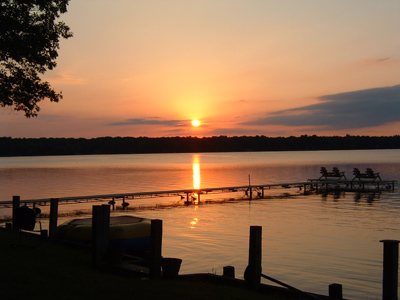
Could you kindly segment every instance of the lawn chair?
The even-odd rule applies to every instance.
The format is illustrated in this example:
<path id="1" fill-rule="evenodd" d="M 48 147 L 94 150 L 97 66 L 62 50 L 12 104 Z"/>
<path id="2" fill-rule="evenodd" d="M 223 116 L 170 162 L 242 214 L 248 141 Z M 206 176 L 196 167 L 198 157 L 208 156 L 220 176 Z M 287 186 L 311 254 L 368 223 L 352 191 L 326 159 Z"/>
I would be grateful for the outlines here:
<path id="1" fill-rule="evenodd" d="M 339 181 L 343 176 L 346 181 L 347 179 L 345 175 L 345 172 L 338 171 L 340 170 L 336 167 L 333 167 L 332 172 L 335 176 L 335 177 L 339 177 Z"/>
<path id="2" fill-rule="evenodd" d="M 381 180 L 379 173 L 375 173 L 371 168 L 367 168 L 365 173 L 361 173 L 359 169 L 358 168 L 354 168 L 353 173 L 354 177 L 352 180 L 353 182 L 356 178 L 357 179 L 360 181 L 363 179 L 372 179 L 372 182 L 376 180 L 377 179 L 379 179 L 380 182 Z"/>
<path id="3" fill-rule="evenodd" d="M 36 208 L 31 208 L 27 206 L 22 206 L 18 208 L 17 207 L 15 218 L 13 224 L 14 228 L 19 230 L 20 235 L 19 237 L 19 241 L 17 245 L 22 245 L 20 244 L 22 237 L 22 231 L 35 231 L 36 223 L 39 223 L 40 227 L 40 234 L 42 234 L 42 226 L 40 221 L 36 221 L 36 216 L 40 213 L 40 209 Z"/>
<path id="4" fill-rule="evenodd" d="M 339 181 L 343 176 L 345 180 L 346 178 L 344 172 L 340 172 L 338 168 L 336 167 L 335 166 L 332 170 L 332 172 L 328 172 L 326 168 L 325 167 L 321 167 L 320 174 L 321 172 L 321 175 L 319 179 L 320 180 L 323 178 L 328 179 L 329 177 L 338 178 Z"/>
<path id="5" fill-rule="evenodd" d="M 375 173 L 371 168 L 367 168 L 366 171 L 366 172 L 370 177 L 371 179 L 372 177 L 374 182 L 376 180 L 374 179 L 379 179 L 379 181 L 382 181 L 380 175 L 380 173 Z"/>

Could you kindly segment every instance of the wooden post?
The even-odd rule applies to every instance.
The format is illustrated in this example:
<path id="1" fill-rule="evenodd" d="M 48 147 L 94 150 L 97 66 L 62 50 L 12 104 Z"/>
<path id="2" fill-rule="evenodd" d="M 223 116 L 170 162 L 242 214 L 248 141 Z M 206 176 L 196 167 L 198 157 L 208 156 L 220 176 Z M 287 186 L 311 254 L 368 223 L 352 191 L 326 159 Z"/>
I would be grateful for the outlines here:
<path id="1" fill-rule="evenodd" d="M 110 205 L 103 204 L 102 207 L 103 218 L 102 221 L 102 233 L 103 231 L 102 238 L 102 244 L 103 242 L 102 251 L 103 256 L 106 255 L 107 249 L 109 245 L 109 240 L 110 220 Z"/>
<path id="2" fill-rule="evenodd" d="M 223 269 L 223 276 L 226 277 L 231 278 L 235 278 L 235 268 L 232 266 L 224 266 Z"/>
<path id="3" fill-rule="evenodd" d="M 382 300 L 398 300 L 398 267 L 399 245 L 400 241 L 396 240 L 381 240 L 384 244 L 383 270 L 383 281 Z"/>
<path id="4" fill-rule="evenodd" d="M 261 194 L 262 192 L 261 196 L 263 200 L 265 195 L 264 192 L 264 187 L 261 187 Z"/>
<path id="5" fill-rule="evenodd" d="M 334 284 L 329 285 L 329 297 L 336 299 L 343 299 L 342 286 L 343 285 L 339 284 L 334 283 Z"/>
<path id="6" fill-rule="evenodd" d="M 13 200 L 11 201 L 13 201 L 12 214 L 12 221 L 13 227 L 15 230 L 15 226 L 14 226 L 17 213 L 17 211 L 20 206 L 20 196 L 13 196 Z"/>
<path id="7" fill-rule="evenodd" d="M 98 268 L 100 264 L 102 257 L 102 248 L 103 242 L 101 229 L 103 216 L 102 217 L 103 212 L 102 207 L 98 205 L 94 205 L 92 208 L 92 263 L 93 267 Z"/>
<path id="8" fill-rule="evenodd" d="M 110 205 L 94 205 L 92 209 L 92 264 L 95 268 L 99 268 L 104 257 L 106 253 L 109 242 L 109 236 L 110 214 Z"/>
<path id="9" fill-rule="evenodd" d="M 260 285 L 261 279 L 261 274 L 262 266 L 261 268 L 262 258 L 262 226 L 250 226 L 249 254 L 248 265 L 245 271 L 244 277 L 246 281 L 251 287 L 256 288 Z"/>
<path id="10" fill-rule="evenodd" d="M 112 210 L 115 211 L 115 205 L 116 201 L 115 203 L 115 197 L 112 197 L 112 198 L 113 199 L 108 202 L 111 206 L 112 204 Z"/>
<path id="11" fill-rule="evenodd" d="M 51 240 L 55 240 L 57 237 L 57 232 L 58 212 L 58 204 L 59 200 L 55 198 L 51 198 L 53 199 L 50 199 L 50 209 L 49 228 L 49 237 Z"/>
<path id="12" fill-rule="evenodd" d="M 162 251 L 162 241 L 163 225 L 162 220 L 157 219 L 153 219 L 151 222 L 151 235 L 150 254 L 150 258 L 149 275 L 151 279 L 157 279 L 161 278 L 161 273 Z"/>

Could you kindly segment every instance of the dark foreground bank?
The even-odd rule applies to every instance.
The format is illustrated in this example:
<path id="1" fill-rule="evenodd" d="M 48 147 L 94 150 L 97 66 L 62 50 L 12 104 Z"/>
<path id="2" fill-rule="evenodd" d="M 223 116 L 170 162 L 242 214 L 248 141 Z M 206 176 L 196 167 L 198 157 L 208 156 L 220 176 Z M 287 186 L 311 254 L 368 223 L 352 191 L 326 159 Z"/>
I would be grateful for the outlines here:
<path id="1" fill-rule="evenodd" d="M 142 280 L 135 278 L 127 278 L 104 272 L 97 271 L 91 267 L 91 258 L 89 252 L 70 248 L 63 245 L 29 236 L 22 236 L 21 240 L 18 232 L 0 229 L 0 268 L 1 272 L 0 289 L 0 299 L 6 300 L 11 299 L 39 299 L 43 300 L 50 299 L 116 299 L 120 300 L 127 299 L 144 299 L 148 300 L 157 299 L 189 299 L 193 300 L 214 299 L 261 299 L 265 300 L 298 299 L 287 296 L 270 295 L 249 290 L 245 288 L 212 283 L 176 280 Z"/>

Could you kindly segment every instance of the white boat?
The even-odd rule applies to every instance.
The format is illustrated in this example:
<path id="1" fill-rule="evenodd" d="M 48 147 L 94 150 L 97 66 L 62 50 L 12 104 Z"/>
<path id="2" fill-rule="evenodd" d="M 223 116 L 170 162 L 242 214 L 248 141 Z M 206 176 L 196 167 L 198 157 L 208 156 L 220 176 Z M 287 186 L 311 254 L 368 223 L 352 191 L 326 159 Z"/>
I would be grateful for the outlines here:
<path id="1" fill-rule="evenodd" d="M 149 250 L 150 246 L 151 224 L 151 220 L 149 219 L 141 218 L 133 216 L 114 216 L 110 218 L 109 241 L 110 248 L 112 247 L 124 249 L 125 253 L 135 253 Z M 57 231 L 57 235 L 59 239 L 71 241 L 86 244 L 90 244 L 92 239 L 92 218 L 84 218 L 80 219 L 76 219 L 70 220 L 58 226 Z"/>

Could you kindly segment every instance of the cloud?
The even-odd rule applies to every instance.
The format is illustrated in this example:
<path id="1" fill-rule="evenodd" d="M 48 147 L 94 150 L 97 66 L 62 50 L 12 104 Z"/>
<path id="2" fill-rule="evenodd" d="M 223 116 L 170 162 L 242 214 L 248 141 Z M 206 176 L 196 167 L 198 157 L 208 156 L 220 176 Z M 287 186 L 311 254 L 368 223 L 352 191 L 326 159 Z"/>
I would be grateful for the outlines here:
<path id="1" fill-rule="evenodd" d="M 72 74 L 68 72 L 60 72 L 55 74 L 54 74 L 50 77 L 47 79 L 53 83 L 53 84 L 58 83 L 65 85 L 81 85 L 86 83 L 87 81 L 86 79 Z"/>
<path id="2" fill-rule="evenodd" d="M 400 121 L 400 85 L 395 86 L 369 89 L 329 95 L 322 96 L 317 99 L 321 102 L 316 104 L 285 110 L 275 112 L 263 118 L 243 123 L 241 124 L 250 125 L 282 125 L 295 127 L 302 126 L 313 126 L 322 129 L 352 129 L 379 126 L 388 123 Z"/>
<path id="3" fill-rule="evenodd" d="M 180 127 L 185 126 L 188 121 L 186 120 L 164 120 L 157 118 L 135 118 L 131 119 L 128 119 L 124 121 L 118 122 L 109 123 L 108 125 L 114 126 L 133 125 L 159 125 L 171 127 Z"/>

